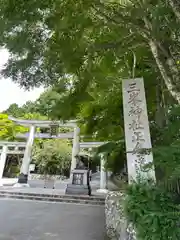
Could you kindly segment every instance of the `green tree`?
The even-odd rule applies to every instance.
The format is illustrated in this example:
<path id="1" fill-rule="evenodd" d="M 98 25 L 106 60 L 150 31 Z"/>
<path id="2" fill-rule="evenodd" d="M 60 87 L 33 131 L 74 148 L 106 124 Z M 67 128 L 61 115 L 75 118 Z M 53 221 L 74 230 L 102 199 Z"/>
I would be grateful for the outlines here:
<path id="1" fill-rule="evenodd" d="M 60 94 L 56 91 L 50 88 L 41 94 L 39 98 L 34 102 L 34 106 L 37 112 L 43 115 L 49 117 L 47 118 L 52 118 L 53 114 L 53 111 L 56 104 L 61 98 L 61 94 Z"/>
<path id="2" fill-rule="evenodd" d="M 10 116 L 12 116 L 18 118 L 24 118 L 25 114 L 27 116 L 29 113 L 32 114 L 38 113 L 40 115 L 38 112 L 38 109 L 36 109 L 36 105 L 35 102 L 29 101 L 27 101 L 24 105 L 20 106 L 17 106 L 19 105 L 15 103 L 10 105 L 4 112 L 6 114 Z M 39 117 L 38 118 L 39 120 Z"/>
<path id="3" fill-rule="evenodd" d="M 95 82 L 95 79 L 103 79 L 117 76 L 120 79 L 130 77 L 139 76 L 138 71 L 134 72 L 140 67 L 141 77 L 148 68 L 153 72 L 160 73 L 166 87 L 172 96 L 180 103 L 178 79 L 179 69 L 177 64 L 179 48 L 179 7 L 174 0 L 169 0 L 165 2 L 162 0 L 152 2 L 147 0 L 127 1 L 104 1 L 94 0 L 90 2 L 83 0 L 76 2 L 70 0 L 62 1 L 58 0 L 54 1 L 50 0 L 36 2 L 35 0 L 28 4 L 23 0 L 11 1 L 1 0 L 1 36 L 0 41 L 1 45 L 7 47 L 12 54 L 7 65 L 3 72 L 5 76 L 10 76 L 16 81 L 27 88 L 31 86 L 45 84 L 51 84 L 59 81 L 60 77 L 68 74 L 72 74 L 79 77 L 80 85 L 77 81 L 74 84 L 79 92 L 86 89 L 90 80 Z"/>
<path id="4" fill-rule="evenodd" d="M 47 120 L 47 116 L 44 116 L 37 112 L 28 112 L 30 113 L 26 113 L 23 117 L 23 119 L 30 120 Z"/>
<path id="5" fill-rule="evenodd" d="M 98 161 L 100 164 L 100 156 L 102 153 L 105 157 L 106 163 L 105 161 L 105 166 L 107 170 L 111 171 L 113 175 L 118 174 L 119 174 L 125 169 L 126 163 L 126 158 L 125 145 L 123 140 L 121 140 L 117 142 L 110 142 L 106 143 L 95 149 L 94 150 L 92 155 L 94 160 Z"/>
<path id="6" fill-rule="evenodd" d="M 63 98 L 55 99 L 57 108 L 53 108 L 53 113 L 59 118 L 68 118 L 76 116 L 79 111 L 78 117 L 88 123 L 89 126 L 85 126 L 86 129 L 92 129 L 96 132 L 98 125 L 106 125 L 109 118 L 108 125 L 117 130 L 114 123 L 117 121 L 117 125 L 120 125 L 121 120 L 117 120 L 118 112 L 118 107 L 122 113 L 121 84 L 121 79 L 124 78 L 137 76 L 138 77 L 143 75 L 146 81 L 146 87 L 148 90 L 148 99 L 152 100 L 155 95 L 156 90 L 154 84 L 161 79 L 157 66 L 147 43 L 136 26 L 134 28 L 134 15 L 138 19 L 137 12 L 132 12 L 134 8 L 129 4 L 122 6 L 122 3 L 113 3 L 107 1 L 103 4 L 96 1 L 89 3 L 86 1 L 79 1 L 76 3 L 70 0 L 62 1 L 41 1 L 31 6 L 27 5 L 23 0 L 19 0 L 18 7 L 3 1 L 1 12 L 3 21 L 2 36 L 6 36 L 1 39 L 2 44 L 4 43 L 8 49 L 14 53 L 6 67 L 4 74 L 10 75 L 13 79 L 26 87 L 42 84 L 52 84 L 56 83 L 61 90 L 65 86 L 64 92 L 69 92 L 69 96 L 65 94 Z M 43 104 L 43 99 L 38 107 L 45 110 L 45 114 L 51 112 L 51 104 Z M 125 18 L 130 19 L 130 14 L 133 15 L 132 19 L 124 24 Z M 121 10 L 122 19 L 117 15 L 117 10 Z M 143 10 L 137 3 L 136 9 Z M 14 28 L 14 33 L 13 38 L 11 32 Z M 117 133 L 121 132 L 120 126 Z M 105 127 L 101 130 L 105 133 Z M 113 132 L 109 128 L 108 133 Z M 11 15 L 7 13 L 11 11 Z M 39 107 L 44 105 L 44 108 Z"/>
<path id="7" fill-rule="evenodd" d="M 40 1 L 31 5 L 25 4 L 24 0 L 19 0 L 18 7 L 14 7 L 12 3 L 2 1 L 2 8 L 0 13 L 3 20 L 2 35 L 1 41 L 13 54 L 5 68 L 4 74 L 11 77 L 22 85 L 26 87 L 42 84 L 56 84 L 56 92 L 61 91 L 60 97 L 54 98 L 56 94 L 52 94 L 54 100 L 49 102 L 46 96 L 50 99 L 49 92 L 43 95 L 37 104 L 44 114 L 51 114 L 58 118 L 62 118 L 67 119 L 76 117 L 81 120 L 83 132 L 89 134 L 95 133 L 102 137 L 116 138 L 123 133 L 122 114 L 121 80 L 125 78 L 144 76 L 150 116 L 152 115 L 153 121 L 157 108 L 163 117 L 160 125 L 164 120 L 164 115 L 161 110 L 162 101 L 164 90 L 167 86 L 167 79 L 162 81 L 164 75 L 160 75 L 159 66 L 153 56 L 149 43 L 150 37 L 146 38 L 144 32 L 147 34 L 144 19 L 140 19 L 140 12 L 144 12 L 153 22 L 153 27 L 158 26 L 162 28 L 163 19 L 165 18 L 173 24 L 175 19 L 170 5 L 164 6 L 162 2 L 151 4 L 146 1 L 142 4 L 138 0 L 136 6 L 132 5 L 132 1 L 115 2 L 106 1 L 103 3 L 95 0 L 90 3 L 84 0 L 76 2 L 70 0 L 62 1 L 58 0 L 54 1 Z M 167 27 L 165 24 L 163 32 L 159 30 L 160 38 L 164 37 L 166 45 L 170 41 L 168 37 L 163 35 Z M 163 94 L 159 94 L 158 100 L 154 103 L 158 91 L 163 92 Z M 151 35 L 156 39 L 157 30 Z M 151 17 L 152 14 L 157 17 L 153 20 Z M 169 16 L 170 12 L 172 16 L 172 21 Z M 156 117 L 160 123 L 160 117 Z M 162 53 L 160 60 L 164 57 Z M 62 88 L 64 91 L 64 96 L 62 93 Z M 44 102 L 45 98 L 47 103 Z"/>
<path id="8" fill-rule="evenodd" d="M 28 129 L 22 126 L 19 126 L 15 124 L 15 123 L 8 119 L 8 115 L 4 114 L 0 114 L 0 140 L 3 140 L 12 141 L 16 139 L 16 134 L 19 133 L 23 133 L 28 131 Z"/>
<path id="9" fill-rule="evenodd" d="M 19 104 L 14 103 L 12 104 L 8 107 L 9 108 L 5 110 L 4 113 L 11 116 L 15 117 L 19 117 L 23 115 L 24 115 L 25 112 L 24 112 L 22 108 L 17 105 Z"/>
<path id="10" fill-rule="evenodd" d="M 31 101 L 27 101 L 24 105 L 23 104 L 21 108 L 20 106 L 21 111 L 24 113 L 22 116 L 29 113 L 33 113 L 38 112 L 36 110 L 35 103 Z"/>
<path id="11" fill-rule="evenodd" d="M 69 143 L 68 145 L 68 142 L 64 140 L 58 140 L 50 139 L 52 140 L 43 141 L 41 145 L 37 145 L 34 147 L 33 154 L 33 161 L 35 162 L 40 173 L 45 174 L 60 174 L 64 175 L 68 173 L 69 173 L 70 166 L 71 162 L 71 147 Z"/>
<path id="12" fill-rule="evenodd" d="M 64 85 L 64 96 L 56 99 L 52 109 L 42 101 L 38 106 L 45 106 L 45 112 L 51 112 L 58 118 L 70 119 L 75 116 L 81 121 L 82 133 L 90 135 L 97 139 L 116 140 L 123 136 L 121 80 L 130 77 L 144 77 L 150 121 L 154 128 L 154 136 L 158 138 L 156 129 L 165 125 L 170 104 L 174 104 L 172 96 L 179 104 L 180 100 L 179 87 L 179 73 L 180 69 L 178 64 L 179 40 L 179 8 L 174 0 L 165 1 L 161 0 L 157 1 L 140 0 L 134 1 L 102 1 L 94 0 L 89 2 L 84 0 L 78 1 L 67 0 L 63 1 L 57 0 L 53 1 L 49 0 L 27 3 L 23 0 L 13 1 L 1 0 L 1 31 L 0 44 L 8 48 L 11 53 L 11 57 L 3 72 L 5 76 L 11 77 L 15 81 L 27 88 L 40 85 L 56 85 L 57 93 Z"/>

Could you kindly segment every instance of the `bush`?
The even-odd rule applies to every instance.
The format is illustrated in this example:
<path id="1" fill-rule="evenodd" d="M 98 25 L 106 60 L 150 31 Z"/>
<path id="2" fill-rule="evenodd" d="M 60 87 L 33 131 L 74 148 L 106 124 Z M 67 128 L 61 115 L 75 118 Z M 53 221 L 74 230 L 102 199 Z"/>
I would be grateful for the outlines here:
<path id="1" fill-rule="evenodd" d="M 114 174 L 112 175 L 119 174 L 123 171 L 126 164 L 126 154 L 124 141 L 120 140 L 119 142 L 109 142 L 102 145 L 95 149 L 97 150 L 94 151 L 93 160 L 93 161 L 100 165 L 100 156 L 102 153 L 105 157 L 105 169 L 112 172 Z"/>
<path id="2" fill-rule="evenodd" d="M 131 185 L 127 189 L 127 197 L 125 201 L 125 211 L 127 215 L 129 221 L 133 223 L 136 229 L 137 233 L 137 239 L 140 240 L 168 240 L 166 239 L 179 240 L 180 238 L 180 227 L 179 229 L 180 220 L 179 205 L 175 205 L 173 196 L 157 186 L 152 185 L 148 183 L 136 183 Z"/>
<path id="3" fill-rule="evenodd" d="M 68 173 L 70 168 L 71 162 L 71 154 L 72 148 L 67 141 L 63 140 L 55 139 L 50 139 L 52 140 L 43 141 L 40 147 L 38 144 L 33 150 L 33 160 L 38 170 L 38 173 L 43 174 L 57 174 L 66 175 L 67 171 Z"/>

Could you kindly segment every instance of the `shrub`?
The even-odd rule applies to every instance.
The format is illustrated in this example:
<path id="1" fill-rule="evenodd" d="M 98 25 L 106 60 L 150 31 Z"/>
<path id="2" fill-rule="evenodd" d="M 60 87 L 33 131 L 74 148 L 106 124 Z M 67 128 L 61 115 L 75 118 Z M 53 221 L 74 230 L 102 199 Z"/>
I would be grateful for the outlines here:
<path id="1" fill-rule="evenodd" d="M 166 192 L 165 190 L 161 189 L 157 186 L 148 183 L 138 182 L 140 183 L 135 183 L 127 187 L 127 197 L 125 201 L 125 211 L 127 215 L 129 221 L 133 223 L 137 232 L 137 239 L 140 240 L 168 240 L 166 239 L 179 240 L 180 238 L 180 229 L 179 225 L 180 221 L 179 205 L 174 204 L 174 199 L 171 193 Z"/>

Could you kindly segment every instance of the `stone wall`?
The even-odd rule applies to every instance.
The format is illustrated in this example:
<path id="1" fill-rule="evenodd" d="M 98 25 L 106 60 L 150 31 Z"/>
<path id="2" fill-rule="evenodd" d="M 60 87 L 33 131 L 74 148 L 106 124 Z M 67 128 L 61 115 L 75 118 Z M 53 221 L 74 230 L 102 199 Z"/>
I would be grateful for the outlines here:
<path id="1" fill-rule="evenodd" d="M 65 176 L 57 175 L 50 175 L 36 174 L 30 174 L 29 177 L 30 180 L 44 180 L 46 178 L 47 180 L 47 178 L 55 180 L 63 180 L 67 178 Z"/>
<path id="2" fill-rule="evenodd" d="M 108 192 L 105 203 L 106 226 L 108 237 L 112 240 L 136 240 L 134 228 L 133 228 L 132 224 L 128 224 L 124 213 L 123 206 L 123 202 L 125 198 L 125 194 L 122 192 L 114 192 L 110 191 L 112 192 Z"/>

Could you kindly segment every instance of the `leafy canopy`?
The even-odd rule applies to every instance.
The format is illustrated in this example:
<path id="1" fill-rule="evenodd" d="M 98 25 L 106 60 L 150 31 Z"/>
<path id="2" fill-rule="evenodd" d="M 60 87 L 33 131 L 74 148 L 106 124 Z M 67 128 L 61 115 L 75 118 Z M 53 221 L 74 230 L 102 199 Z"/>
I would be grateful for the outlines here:
<path id="1" fill-rule="evenodd" d="M 71 162 L 71 147 L 68 141 L 62 140 L 57 139 L 59 140 L 50 139 L 52 140 L 47 140 L 42 142 L 42 144 L 38 145 L 38 144 L 34 147 L 33 151 L 33 155 L 32 157 L 34 162 L 35 162 L 40 173 L 45 174 L 61 174 L 65 172 L 69 171 L 70 166 Z"/>
<path id="2" fill-rule="evenodd" d="M 58 83 L 62 77 L 69 75 L 78 76 L 78 81 L 75 80 L 73 84 L 77 93 L 82 93 L 89 86 L 89 82 L 93 80 L 93 85 L 103 84 L 104 79 L 111 81 L 115 78 L 124 78 L 142 75 L 146 78 L 146 74 L 151 74 L 152 79 L 158 75 L 163 79 L 166 86 L 171 95 L 179 102 L 179 82 L 177 77 L 180 69 L 177 64 L 179 48 L 179 8 L 174 0 L 169 0 L 165 2 L 162 0 L 152 2 L 148 0 L 143 1 L 139 0 L 135 1 L 103 1 L 96 0 L 90 1 L 82 0 L 78 1 L 70 0 L 48 0 L 32 1 L 28 4 L 25 0 L 9 1 L 1 0 L 0 44 L 10 50 L 11 56 L 7 65 L 3 72 L 5 76 L 11 77 L 16 81 L 27 88 L 44 84 L 51 84 Z"/>
<path id="3" fill-rule="evenodd" d="M 19 126 L 15 124 L 15 123 L 8 119 L 8 115 L 4 114 L 1 114 L 0 112 L 0 140 L 3 140 L 12 141 L 16 139 L 16 134 L 19 133 L 23 133 L 28 131 L 28 129 L 22 126 Z"/>

